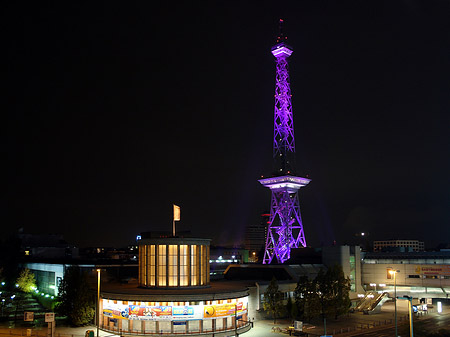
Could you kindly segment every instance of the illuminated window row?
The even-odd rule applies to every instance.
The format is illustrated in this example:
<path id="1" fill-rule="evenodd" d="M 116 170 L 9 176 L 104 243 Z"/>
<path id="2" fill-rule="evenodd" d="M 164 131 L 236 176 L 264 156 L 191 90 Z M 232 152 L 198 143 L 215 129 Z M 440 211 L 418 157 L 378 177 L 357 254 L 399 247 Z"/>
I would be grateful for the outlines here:
<path id="1" fill-rule="evenodd" d="M 149 287 L 175 287 L 204 286 L 209 284 L 209 245 L 194 245 L 176 244 L 172 245 L 160 244 L 147 244 L 139 246 L 139 282 L 140 286 Z"/>

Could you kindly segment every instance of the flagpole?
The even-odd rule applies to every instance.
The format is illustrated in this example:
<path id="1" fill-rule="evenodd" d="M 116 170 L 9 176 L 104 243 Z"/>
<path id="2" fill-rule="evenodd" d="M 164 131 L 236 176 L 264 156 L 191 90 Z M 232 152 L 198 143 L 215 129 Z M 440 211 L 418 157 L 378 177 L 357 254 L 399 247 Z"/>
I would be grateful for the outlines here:
<path id="1" fill-rule="evenodd" d="M 174 204 L 173 205 L 173 237 L 175 237 L 176 233 L 176 228 L 175 223 L 176 221 L 180 221 L 180 207 Z"/>

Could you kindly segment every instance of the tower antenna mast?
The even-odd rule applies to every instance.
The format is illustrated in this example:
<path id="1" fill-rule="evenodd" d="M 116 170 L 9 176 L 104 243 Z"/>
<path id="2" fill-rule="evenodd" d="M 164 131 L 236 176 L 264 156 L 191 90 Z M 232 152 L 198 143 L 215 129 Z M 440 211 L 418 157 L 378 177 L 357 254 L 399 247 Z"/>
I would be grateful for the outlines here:
<path id="1" fill-rule="evenodd" d="M 272 193 L 271 202 L 271 209 L 266 240 L 263 264 L 270 264 L 275 257 L 279 264 L 287 261 L 290 257 L 291 248 L 307 247 L 300 211 L 300 207 L 298 195 L 298 190 L 309 183 L 310 179 L 300 177 L 295 174 L 295 145 L 290 83 L 288 67 L 288 59 L 294 50 L 286 44 L 287 38 L 283 33 L 283 19 L 279 20 L 279 33 L 276 44 L 272 47 L 271 51 L 276 60 L 276 74 L 273 151 L 274 177 L 258 180 L 262 185 L 270 189 Z"/>

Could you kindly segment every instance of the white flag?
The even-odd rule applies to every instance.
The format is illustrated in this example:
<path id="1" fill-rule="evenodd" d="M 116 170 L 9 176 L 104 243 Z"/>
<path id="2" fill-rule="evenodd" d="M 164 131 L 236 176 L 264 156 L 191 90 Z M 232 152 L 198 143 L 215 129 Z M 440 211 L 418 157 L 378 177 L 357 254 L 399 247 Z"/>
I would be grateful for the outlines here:
<path id="1" fill-rule="evenodd" d="M 174 204 L 173 205 L 173 220 L 176 221 L 180 221 L 180 207 Z"/>

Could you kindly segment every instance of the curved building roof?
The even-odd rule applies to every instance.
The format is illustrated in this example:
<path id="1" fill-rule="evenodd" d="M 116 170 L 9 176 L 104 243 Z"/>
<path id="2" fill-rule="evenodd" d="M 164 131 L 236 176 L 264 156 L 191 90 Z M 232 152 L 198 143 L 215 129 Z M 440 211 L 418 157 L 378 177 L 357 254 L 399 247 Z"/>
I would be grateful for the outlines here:
<path id="1" fill-rule="evenodd" d="M 112 283 L 101 284 L 101 298 L 108 299 L 131 301 L 166 302 L 175 301 L 194 301 L 217 300 L 222 300 L 248 296 L 249 292 L 248 288 L 242 285 L 225 281 L 210 282 L 210 287 L 196 288 L 191 287 L 189 288 L 139 288 L 137 283 L 126 284 Z"/>

